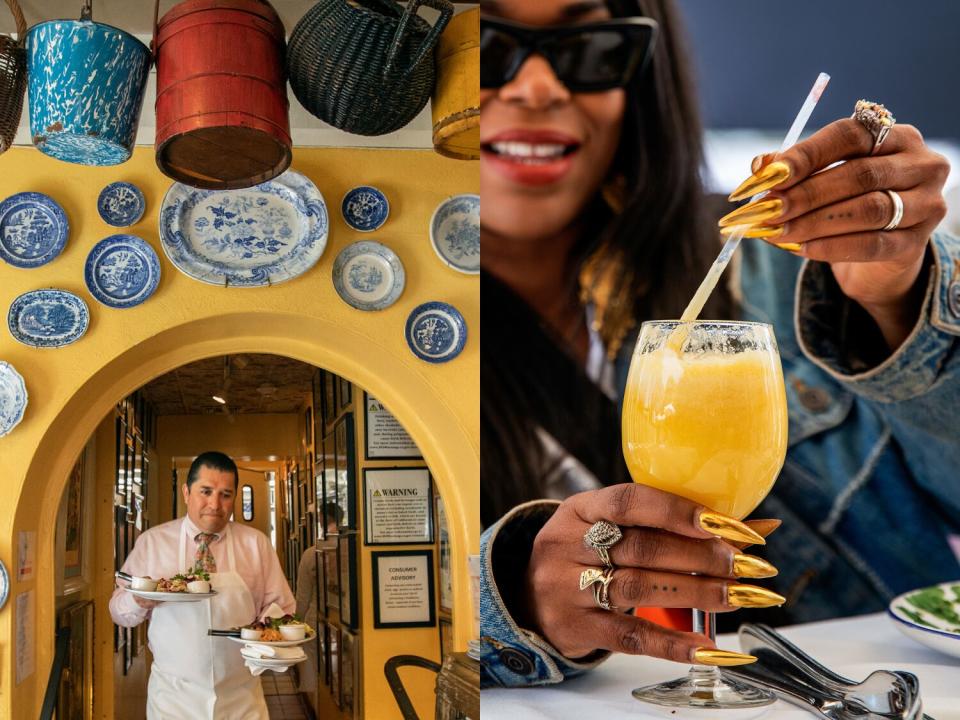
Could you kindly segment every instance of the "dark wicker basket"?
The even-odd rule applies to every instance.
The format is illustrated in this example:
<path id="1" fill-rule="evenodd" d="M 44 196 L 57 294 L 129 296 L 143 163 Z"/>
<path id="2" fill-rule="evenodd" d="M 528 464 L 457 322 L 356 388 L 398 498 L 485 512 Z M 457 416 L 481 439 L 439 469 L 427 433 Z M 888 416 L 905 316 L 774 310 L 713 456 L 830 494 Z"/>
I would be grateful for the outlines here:
<path id="1" fill-rule="evenodd" d="M 398 130 L 410 122 L 426 105 L 434 89 L 435 75 L 434 47 L 453 14 L 453 5 L 447 0 L 411 0 L 406 9 L 394 0 L 358 0 L 359 7 L 344 0 L 322 0 L 307 12 L 293 30 L 288 45 L 288 67 L 291 86 L 297 98 L 308 111 L 330 125 L 354 134 L 381 135 Z M 421 4 L 437 9 L 442 14 L 432 28 L 416 14 Z"/>
<path id="2" fill-rule="evenodd" d="M 6 0 L 16 22 L 18 39 L 14 41 L 10 36 L 0 35 L 0 153 L 5 152 L 13 143 L 20 121 L 27 79 L 25 41 L 27 26 L 17 0 Z"/>

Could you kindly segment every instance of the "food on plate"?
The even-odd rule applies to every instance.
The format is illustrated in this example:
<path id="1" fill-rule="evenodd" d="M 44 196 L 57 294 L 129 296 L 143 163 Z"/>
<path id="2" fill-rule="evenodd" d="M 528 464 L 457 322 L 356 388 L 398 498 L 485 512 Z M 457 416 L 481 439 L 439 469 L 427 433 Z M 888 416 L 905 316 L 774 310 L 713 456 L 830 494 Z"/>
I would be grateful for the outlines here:
<path id="1" fill-rule="evenodd" d="M 267 618 L 262 621 L 256 621 L 246 626 L 240 628 L 241 638 L 247 640 L 265 642 L 272 642 L 296 640 L 301 640 L 314 632 L 312 628 L 294 615 L 286 615 L 279 618 Z"/>
<path id="2" fill-rule="evenodd" d="M 148 576 L 144 577 L 133 577 L 131 583 L 131 588 L 136 590 L 147 591 L 154 591 L 157 589 L 158 581 Z"/>
<path id="3" fill-rule="evenodd" d="M 160 592 L 179 593 L 210 593 L 210 587 L 209 574 L 201 571 L 194 571 L 189 574 L 178 574 L 169 579 L 161 579 L 157 582 L 156 591 Z"/>
<path id="4" fill-rule="evenodd" d="M 284 640 L 300 640 L 304 639 L 306 632 L 306 626 L 302 623 L 289 623 L 280 626 L 279 631 Z"/>

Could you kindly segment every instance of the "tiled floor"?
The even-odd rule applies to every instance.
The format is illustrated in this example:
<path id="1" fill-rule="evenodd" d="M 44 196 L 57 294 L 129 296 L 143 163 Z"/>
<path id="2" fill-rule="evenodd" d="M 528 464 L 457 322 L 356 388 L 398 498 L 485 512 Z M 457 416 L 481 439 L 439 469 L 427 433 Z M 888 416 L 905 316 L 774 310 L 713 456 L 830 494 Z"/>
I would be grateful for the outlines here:
<path id="1" fill-rule="evenodd" d="M 269 711 L 270 720 L 313 720 L 314 716 L 307 704 L 302 700 L 296 689 L 293 676 L 289 672 L 283 673 L 275 673 L 268 671 L 261 676 L 261 681 Z"/>

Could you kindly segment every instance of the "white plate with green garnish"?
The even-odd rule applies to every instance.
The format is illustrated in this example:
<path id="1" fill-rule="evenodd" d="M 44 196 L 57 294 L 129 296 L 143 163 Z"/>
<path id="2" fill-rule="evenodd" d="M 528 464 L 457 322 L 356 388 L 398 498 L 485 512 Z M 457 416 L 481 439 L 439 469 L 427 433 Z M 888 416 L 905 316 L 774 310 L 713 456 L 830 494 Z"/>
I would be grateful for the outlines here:
<path id="1" fill-rule="evenodd" d="M 927 646 L 946 654 L 960 658 L 960 580 L 950 582 L 904 593 L 893 600 L 888 607 L 888 612 L 895 622 L 896 627 L 909 637 Z"/>

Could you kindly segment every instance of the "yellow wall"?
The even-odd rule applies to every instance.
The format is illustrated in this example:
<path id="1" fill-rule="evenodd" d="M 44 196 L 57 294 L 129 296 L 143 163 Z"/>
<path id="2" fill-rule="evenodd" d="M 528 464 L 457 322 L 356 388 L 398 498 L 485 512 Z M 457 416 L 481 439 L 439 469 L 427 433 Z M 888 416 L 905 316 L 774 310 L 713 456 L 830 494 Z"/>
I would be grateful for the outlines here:
<path id="1" fill-rule="evenodd" d="M 448 160 L 428 151 L 297 149 L 293 168 L 311 177 L 325 196 L 331 219 L 331 239 L 321 261 L 306 275 L 273 288 L 225 289 L 196 282 L 179 273 L 161 254 L 155 219 L 169 182 L 154 166 L 152 148 L 139 148 L 130 162 L 117 168 L 87 168 L 60 163 L 29 149 L 14 149 L 0 157 L 0 197 L 31 189 L 56 197 L 71 221 L 71 236 L 65 252 L 50 265 L 30 271 L 0 265 L 0 308 L 6 308 L 18 294 L 42 287 L 60 287 L 83 296 L 91 307 L 92 323 L 86 338 L 66 348 L 42 351 L 19 345 L 4 333 L 0 339 L 0 358 L 13 364 L 25 377 L 31 400 L 23 423 L 0 442 L 0 493 L 10 500 L 0 508 L 0 559 L 12 570 L 10 603 L 0 615 L 0 717 L 36 717 L 52 661 L 54 626 L 54 579 L 53 574 L 54 528 L 59 500 L 74 459 L 114 403 L 154 377 L 193 360 L 230 353 L 271 351 L 325 367 L 372 391 L 388 405 L 421 447 L 446 502 L 450 519 L 453 567 L 466 569 L 468 554 L 477 552 L 479 533 L 479 282 L 444 267 L 434 255 L 428 237 L 428 222 L 436 205 L 449 194 L 480 191 L 477 164 Z M 88 294 L 82 280 L 85 255 L 95 242 L 113 232 L 94 212 L 101 187 L 116 179 L 136 182 L 145 193 L 149 212 L 132 231 L 150 242 L 161 256 L 163 275 L 156 295 L 138 308 L 116 311 L 99 306 Z M 393 307 L 377 313 L 363 313 L 347 306 L 337 297 L 330 278 L 334 257 L 346 244 L 371 237 L 349 231 L 339 217 L 339 201 L 349 188 L 362 182 L 379 186 L 391 200 L 391 219 L 373 238 L 394 248 L 404 263 L 407 280 L 404 296 Z M 455 361 L 440 366 L 421 362 L 409 352 L 402 334 L 406 317 L 415 306 L 430 299 L 450 302 L 463 313 L 470 331 L 466 349 Z M 35 590 L 36 624 L 29 636 L 37 662 L 32 676 L 15 686 L 15 597 Z M 455 576 L 455 645 L 463 650 L 471 633 L 469 580 L 465 570 Z M 17 581 L 15 547 L 20 531 L 37 531 L 37 573 L 30 582 Z M 384 682 L 366 686 L 365 707 L 385 720 L 400 717 Z M 100 563 L 96 583 L 112 584 L 112 570 Z"/>

